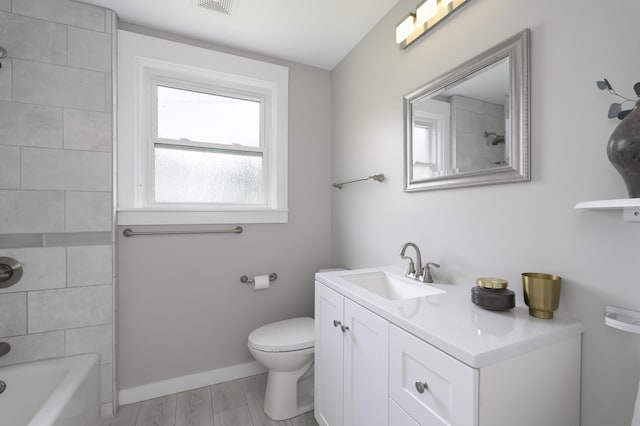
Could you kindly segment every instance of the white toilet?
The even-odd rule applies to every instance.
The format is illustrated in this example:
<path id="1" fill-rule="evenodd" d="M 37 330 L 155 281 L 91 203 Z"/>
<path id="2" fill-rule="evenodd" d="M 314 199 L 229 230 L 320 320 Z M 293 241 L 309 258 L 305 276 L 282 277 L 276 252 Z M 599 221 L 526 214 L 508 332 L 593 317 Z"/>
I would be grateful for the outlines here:
<path id="1" fill-rule="evenodd" d="M 267 324 L 251 332 L 248 338 L 248 348 L 256 360 L 268 368 L 268 376 L 264 402 L 264 411 L 272 420 L 282 420 L 297 416 L 313 409 L 313 373 L 314 351 L 314 319 L 307 317 L 300 317 Z"/>

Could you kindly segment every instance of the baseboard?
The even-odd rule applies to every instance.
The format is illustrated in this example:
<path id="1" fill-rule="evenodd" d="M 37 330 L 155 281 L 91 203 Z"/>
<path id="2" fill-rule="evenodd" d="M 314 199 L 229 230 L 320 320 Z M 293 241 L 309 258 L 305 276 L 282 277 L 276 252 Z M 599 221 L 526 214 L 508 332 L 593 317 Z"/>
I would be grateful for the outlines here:
<path id="1" fill-rule="evenodd" d="M 118 394 L 120 405 L 124 405 L 142 401 L 189 390 L 259 374 L 267 371 L 265 367 L 255 361 L 228 367 L 188 375 L 159 381 L 127 389 L 120 390 Z"/>

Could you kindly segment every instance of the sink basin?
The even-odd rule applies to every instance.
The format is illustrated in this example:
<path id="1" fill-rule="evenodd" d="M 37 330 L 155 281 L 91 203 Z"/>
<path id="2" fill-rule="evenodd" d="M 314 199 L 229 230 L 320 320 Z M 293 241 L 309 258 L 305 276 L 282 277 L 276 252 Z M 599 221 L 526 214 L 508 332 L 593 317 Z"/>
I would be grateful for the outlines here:
<path id="1" fill-rule="evenodd" d="M 376 271 L 357 274 L 343 275 L 340 277 L 352 284 L 390 300 L 398 300 L 414 298 L 444 293 L 445 292 L 417 281 L 398 276 L 384 271 Z"/>

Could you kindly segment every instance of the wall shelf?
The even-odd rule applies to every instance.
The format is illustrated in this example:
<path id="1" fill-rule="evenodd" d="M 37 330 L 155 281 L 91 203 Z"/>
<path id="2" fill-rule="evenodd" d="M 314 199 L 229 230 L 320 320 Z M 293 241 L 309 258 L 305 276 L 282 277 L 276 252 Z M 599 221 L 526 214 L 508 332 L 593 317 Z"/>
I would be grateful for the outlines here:
<path id="1" fill-rule="evenodd" d="M 640 222 L 640 198 L 628 198 L 624 199 L 601 200 L 581 202 L 575 205 L 574 209 L 610 210 L 623 210 L 623 220 L 628 221 Z"/>
<path id="2" fill-rule="evenodd" d="M 640 334 L 640 312 L 633 311 L 611 306 L 606 306 L 605 311 L 605 324 L 608 326 L 632 333 Z"/>

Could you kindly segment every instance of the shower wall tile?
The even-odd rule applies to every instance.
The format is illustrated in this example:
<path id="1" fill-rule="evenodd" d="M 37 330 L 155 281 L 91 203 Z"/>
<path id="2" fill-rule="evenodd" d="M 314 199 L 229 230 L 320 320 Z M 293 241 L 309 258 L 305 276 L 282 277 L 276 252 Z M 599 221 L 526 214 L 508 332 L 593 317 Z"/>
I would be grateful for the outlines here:
<path id="1" fill-rule="evenodd" d="M 0 234 L 10 233 L 64 232 L 64 193 L 60 191 L 30 191 L 0 190 Z"/>
<path id="2" fill-rule="evenodd" d="M 0 294 L 0 338 L 8 336 L 14 336 L 26 334 L 27 323 L 26 320 L 26 293 L 22 292 L 20 293 Z"/>
<path id="3" fill-rule="evenodd" d="M 104 403 L 106 404 L 101 404 L 100 409 L 100 416 L 102 417 L 106 417 L 111 416 L 115 414 L 113 404 L 111 403 Z"/>
<path id="4" fill-rule="evenodd" d="M 112 202 L 112 194 L 109 192 L 66 192 L 66 230 L 71 232 L 90 231 L 111 231 Z"/>
<path id="5" fill-rule="evenodd" d="M 0 133 L 2 136 L 1 143 L 5 145 L 33 146 L 37 147 L 54 148 L 62 148 L 62 116 L 62 110 L 59 108 L 10 102 L 0 102 Z M 4 67 L 0 70 L 0 74 L 4 71 Z"/>
<path id="6" fill-rule="evenodd" d="M 113 30 L 112 26 L 115 19 L 116 20 L 117 19 L 113 10 L 106 10 L 105 13 L 105 32 L 109 34 L 112 34 Z"/>
<path id="7" fill-rule="evenodd" d="M 108 324 L 112 322 L 112 285 L 95 286 L 28 292 L 28 332 L 32 333 L 81 327 Z"/>
<path id="8" fill-rule="evenodd" d="M 74 247 L 67 247 L 67 287 L 108 284 L 112 283 L 112 245 L 104 246 Z"/>
<path id="9" fill-rule="evenodd" d="M 11 57 L 51 63 L 65 64 L 67 60 L 67 26 L 60 24 L 31 18 L 18 15 L 0 12 L 0 38 L 3 42 L 3 46 Z"/>
<path id="10" fill-rule="evenodd" d="M 65 347 L 65 355 L 74 355 L 86 353 L 99 353 L 101 360 L 101 364 L 112 364 L 112 325 L 107 325 L 66 330 Z"/>
<path id="11" fill-rule="evenodd" d="M 62 356 L 64 355 L 64 331 L 58 331 L 56 332 L 32 334 L 6 338 L 2 340 L 9 343 L 12 348 L 8 354 L 0 358 L 0 366 L 9 365 L 24 362 Z"/>
<path id="12" fill-rule="evenodd" d="M 113 73 L 105 73 L 104 83 L 105 87 L 104 92 L 105 90 L 105 106 L 104 111 L 111 112 L 114 108 L 113 91 L 112 89 L 115 85 L 113 78 Z"/>
<path id="13" fill-rule="evenodd" d="M 0 100 L 11 100 L 12 96 L 12 58 L 6 58 L 1 60 L 0 61 L 2 65 L 0 69 Z"/>
<path id="14" fill-rule="evenodd" d="M 13 0 L 13 13 L 65 24 L 104 32 L 105 28 L 105 9 L 75 1 L 69 0 Z"/>
<path id="15" fill-rule="evenodd" d="M 61 288 L 66 287 L 67 274 L 66 273 L 66 251 L 64 247 L 57 247 L 53 248 L 38 248 L 4 249 L 0 250 L 0 256 L 13 257 L 23 265 L 23 274 L 21 280 L 13 286 L 4 289 L 0 289 L 0 293 L 20 292 Z"/>
<path id="16" fill-rule="evenodd" d="M 0 234 L 0 249 L 18 248 L 35 247 L 43 247 L 44 243 L 44 235 L 39 233 L 25 233 L 21 234 Z"/>
<path id="17" fill-rule="evenodd" d="M 109 152 L 112 152 L 112 127 L 111 114 L 107 113 L 77 110 L 73 109 L 64 109 L 64 149 L 70 149 Z"/>
<path id="18" fill-rule="evenodd" d="M 112 179 L 111 170 L 111 154 L 107 153 L 65 150 L 56 150 L 36 148 L 23 148 L 21 166 L 21 183 L 23 189 L 44 189 L 90 191 L 110 191 Z"/>
<path id="19" fill-rule="evenodd" d="M 100 369 L 101 377 L 101 403 L 108 403 L 112 402 L 113 396 L 113 383 L 112 379 L 113 371 L 113 364 L 103 364 Z"/>
<path id="20" fill-rule="evenodd" d="M 0 40 L 10 56 L 0 61 L 0 241 L 0 256 L 11 256 L 23 262 L 24 274 L 20 282 L 10 288 L 0 290 L 0 337 L 13 346 L 12 352 L 0 360 L 2 365 L 87 352 L 98 352 L 101 357 L 101 412 L 111 415 L 114 369 L 112 231 L 113 212 L 112 173 L 112 69 L 114 12 L 74 0 L 0 0 Z"/>
<path id="21" fill-rule="evenodd" d="M 100 72 L 84 70 L 56 65 L 13 59 L 13 100 L 21 102 L 84 109 L 104 112 L 106 103 L 105 84 L 105 74 Z"/>
<path id="22" fill-rule="evenodd" d="M 103 32 L 99 32 L 73 27 L 68 27 L 68 65 L 71 66 L 106 72 L 111 72 L 111 35 Z"/>
<path id="23" fill-rule="evenodd" d="M 4 146 L 0 146 L 0 189 L 20 189 L 20 150 L 18 147 Z"/>
<path id="24" fill-rule="evenodd" d="M 44 235 L 44 247 L 61 247 L 78 246 L 101 245 L 105 245 L 112 244 L 113 241 L 111 232 L 67 232 L 63 233 L 49 233 Z"/>

